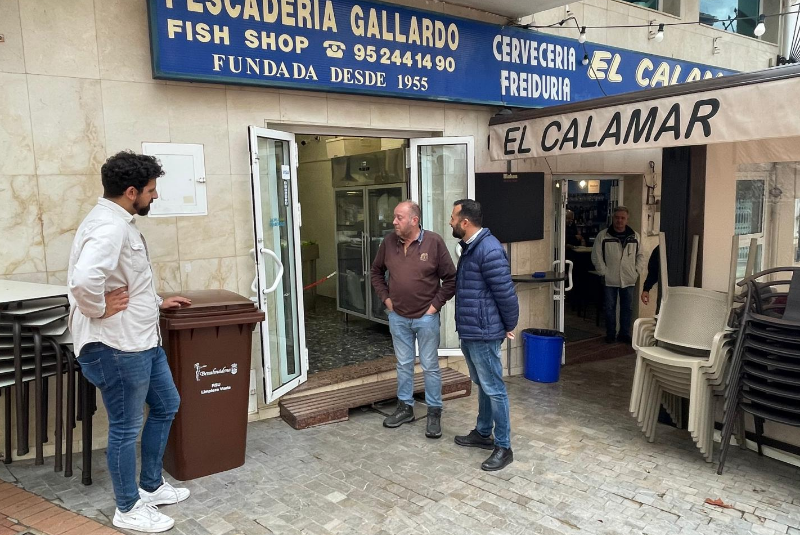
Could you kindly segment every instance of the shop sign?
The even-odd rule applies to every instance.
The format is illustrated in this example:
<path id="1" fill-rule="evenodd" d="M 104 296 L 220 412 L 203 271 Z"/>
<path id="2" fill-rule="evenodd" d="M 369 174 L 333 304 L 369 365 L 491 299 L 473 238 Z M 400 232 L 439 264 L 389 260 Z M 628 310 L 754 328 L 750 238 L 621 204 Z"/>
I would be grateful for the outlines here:
<path id="1" fill-rule="evenodd" d="M 148 0 L 154 78 L 162 79 L 240 84 L 525 107 L 541 107 L 664 86 L 733 73 L 722 69 L 588 43 L 517 28 L 501 26 L 393 5 L 349 0 Z M 585 53 L 589 58 L 588 66 L 581 65 Z"/>
<path id="2" fill-rule="evenodd" d="M 707 144 L 800 136 L 800 123 L 787 117 L 785 109 L 779 106 L 761 106 L 765 95 L 787 95 L 800 93 L 800 78 L 791 78 L 759 83 L 601 108 L 494 125 L 490 127 L 490 155 L 493 160 L 513 159 L 571 154 L 585 154 L 603 151 Z"/>

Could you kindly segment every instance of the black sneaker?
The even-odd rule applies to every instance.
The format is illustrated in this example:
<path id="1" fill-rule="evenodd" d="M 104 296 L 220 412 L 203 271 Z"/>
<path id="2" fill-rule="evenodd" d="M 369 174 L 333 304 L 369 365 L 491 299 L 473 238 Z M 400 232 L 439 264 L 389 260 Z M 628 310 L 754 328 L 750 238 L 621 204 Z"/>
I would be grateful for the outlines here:
<path id="1" fill-rule="evenodd" d="M 412 406 L 408 405 L 401 401 L 398 401 L 397 407 L 394 413 L 390 416 L 384 419 L 383 426 L 389 428 L 396 428 L 405 423 L 409 423 L 415 421 L 414 411 Z"/>
<path id="2" fill-rule="evenodd" d="M 494 440 L 492 436 L 485 437 L 479 433 L 475 428 L 467 436 L 455 436 L 454 442 L 459 446 L 470 447 L 475 447 L 490 450 L 494 448 Z"/>
<path id="3" fill-rule="evenodd" d="M 441 437 L 442 434 L 441 429 L 441 418 L 442 410 L 441 406 L 436 408 L 429 408 L 427 414 L 427 422 L 425 435 L 429 438 L 433 438 L 437 439 Z"/>
<path id="4" fill-rule="evenodd" d="M 487 460 L 482 463 L 481 469 L 485 471 L 500 471 L 513 461 L 513 451 L 509 448 L 503 448 L 498 446 L 494 448 L 494 450 Z"/>
<path id="5" fill-rule="evenodd" d="M 615 343 L 616 340 L 614 335 L 607 335 L 605 338 L 605 342 L 608 344 L 610 344 Z"/>
<path id="6" fill-rule="evenodd" d="M 628 345 L 631 345 L 632 341 L 631 336 L 622 334 L 617 335 L 617 342 Z"/>

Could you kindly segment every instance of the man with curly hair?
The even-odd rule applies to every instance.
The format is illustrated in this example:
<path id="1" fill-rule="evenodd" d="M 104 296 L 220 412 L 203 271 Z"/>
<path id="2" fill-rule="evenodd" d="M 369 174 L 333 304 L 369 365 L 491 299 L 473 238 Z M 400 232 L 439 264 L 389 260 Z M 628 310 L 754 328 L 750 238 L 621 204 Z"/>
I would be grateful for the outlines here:
<path id="1" fill-rule="evenodd" d="M 189 497 L 189 489 L 175 488 L 162 477 L 162 460 L 170 428 L 180 401 L 161 343 L 159 327 L 159 308 L 177 308 L 191 304 L 189 299 L 178 296 L 163 299 L 157 295 L 145 239 L 136 227 L 134 215 L 146 216 L 157 194 L 156 179 L 164 173 L 155 157 L 125 151 L 110 157 L 100 169 L 104 194 L 79 227 L 72 246 L 68 272 L 69 297 L 71 306 L 69 325 L 83 375 L 100 390 L 108 415 L 109 426 L 107 460 L 117 507 L 112 523 L 115 527 L 152 533 L 169 530 L 174 524 L 173 519 L 159 512 L 156 505 L 177 503 Z M 141 469 L 138 487 L 136 481 L 136 441 L 143 422 L 144 403 L 149 406 L 149 414 L 141 438 Z"/>

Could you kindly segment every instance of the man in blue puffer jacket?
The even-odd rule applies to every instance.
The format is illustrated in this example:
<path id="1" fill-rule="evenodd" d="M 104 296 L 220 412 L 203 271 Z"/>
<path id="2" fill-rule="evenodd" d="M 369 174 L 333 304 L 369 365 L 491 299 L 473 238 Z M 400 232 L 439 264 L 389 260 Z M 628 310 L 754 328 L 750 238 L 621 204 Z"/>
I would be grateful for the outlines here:
<path id="1" fill-rule="evenodd" d="M 480 467 L 487 471 L 501 470 L 514 460 L 510 443 L 510 427 L 508 394 L 502 378 L 501 345 L 505 338 L 514 339 L 513 331 L 518 324 L 519 304 L 511 278 L 509 261 L 501 244 L 488 229 L 482 228 L 482 215 L 479 202 L 468 199 L 455 201 L 450 223 L 454 237 L 461 239 L 462 253 L 457 267 L 455 321 L 463 352 L 473 381 L 479 388 L 479 407 L 476 427 L 468 435 L 455 437 L 456 444 L 467 447 L 477 447 L 494 451 Z"/>

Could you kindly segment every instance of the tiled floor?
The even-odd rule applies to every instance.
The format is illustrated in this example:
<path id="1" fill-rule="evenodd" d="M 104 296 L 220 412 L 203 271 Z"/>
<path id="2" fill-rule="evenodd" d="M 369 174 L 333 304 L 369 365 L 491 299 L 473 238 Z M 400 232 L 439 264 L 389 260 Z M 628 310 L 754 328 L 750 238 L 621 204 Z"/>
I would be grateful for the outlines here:
<path id="1" fill-rule="evenodd" d="M 523 534 L 684 535 L 713 534 L 800 535 L 800 469 L 733 448 L 722 477 L 716 475 L 715 466 L 704 462 L 686 432 L 662 426 L 654 444 L 648 443 L 626 411 L 634 361 L 631 356 L 565 367 L 559 384 L 536 384 L 519 377 L 509 378 L 515 463 L 499 473 L 483 473 L 478 467 L 488 452 L 454 446 L 453 435 L 468 431 L 474 425 L 477 397 L 445 402 L 442 440 L 424 438 L 424 418 L 395 430 L 383 429 L 380 414 L 356 410 L 347 422 L 295 432 L 279 419 L 250 424 L 246 465 L 229 472 L 187 482 L 193 494 L 185 503 L 162 508 L 176 519 L 175 533 L 196 535 L 337 534 Z M 97 451 L 93 487 L 81 487 L 79 470 L 71 481 L 52 471 L 52 464 L 38 468 L 28 461 L 0 467 L 0 474 L 65 507 L 105 522 L 113 512 L 112 491 L 101 453 Z M 719 499 L 733 507 L 727 509 L 704 504 L 705 499 Z M 417 416 L 424 416 L 425 407 L 417 404 Z"/>
<path id="2" fill-rule="evenodd" d="M 314 307 L 306 311 L 306 336 L 309 355 L 309 374 L 335 369 L 364 362 L 394 354 L 389 326 L 352 316 L 345 322 L 343 313 L 336 310 L 336 300 L 318 295 Z"/>

